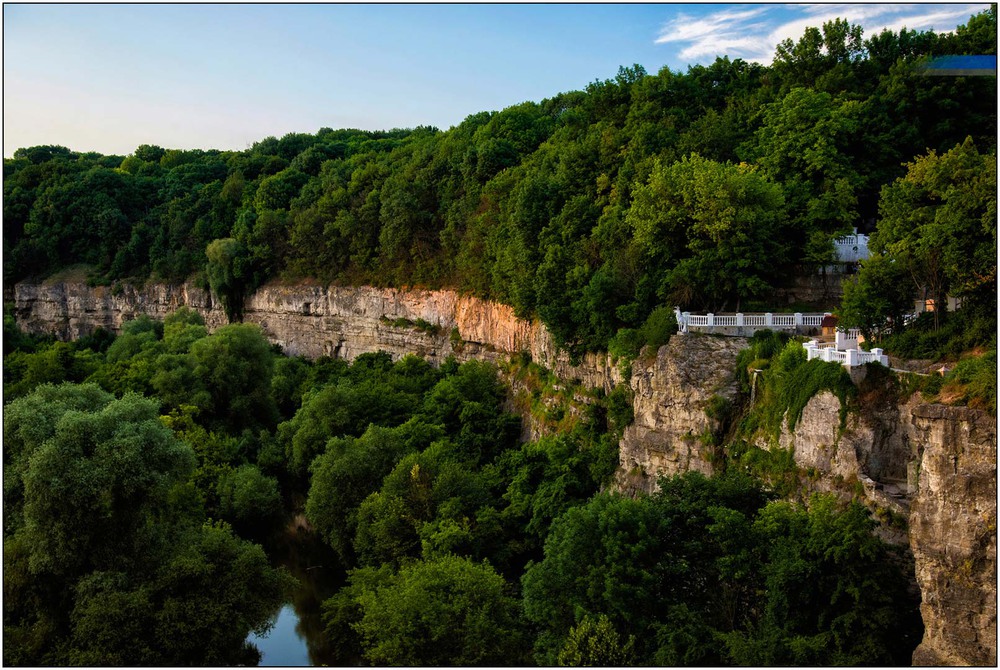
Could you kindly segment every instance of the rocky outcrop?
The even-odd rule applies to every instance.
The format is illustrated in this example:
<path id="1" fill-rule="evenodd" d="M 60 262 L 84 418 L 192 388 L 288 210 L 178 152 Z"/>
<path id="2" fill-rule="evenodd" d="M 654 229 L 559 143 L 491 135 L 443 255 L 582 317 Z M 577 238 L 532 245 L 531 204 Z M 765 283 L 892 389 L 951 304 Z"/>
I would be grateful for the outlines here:
<path id="1" fill-rule="evenodd" d="M 977 665 L 996 666 L 997 662 L 997 543 L 997 451 L 996 418 L 983 412 L 966 408 L 935 405 L 917 405 L 913 411 L 913 431 L 922 448 L 919 464 L 918 488 L 910 513 L 910 543 L 916 562 L 916 576 L 922 595 L 921 613 L 925 627 L 925 636 L 913 655 L 914 665 Z"/>
<path id="2" fill-rule="evenodd" d="M 650 492 L 655 489 L 657 476 L 677 474 L 693 470 L 709 475 L 713 473 L 711 435 L 720 428 L 719 419 L 710 417 L 706 411 L 716 395 L 731 404 L 739 391 L 734 376 L 736 355 L 748 345 L 746 339 L 690 334 L 674 337 L 652 357 L 635 360 L 630 384 L 634 395 L 633 405 L 634 421 L 624 432 L 619 451 L 620 467 L 615 481 L 618 490 Z"/>
<path id="3" fill-rule="evenodd" d="M 903 403 L 882 403 L 849 415 L 844 429 L 840 429 L 840 401 L 827 391 L 811 398 L 794 429 L 783 428 L 780 445 L 793 448 L 795 463 L 809 475 L 803 478 L 802 493 L 812 490 L 828 491 L 849 498 L 860 494 L 884 521 L 879 533 L 887 540 L 907 544 L 914 561 L 916 581 L 921 593 L 921 613 L 925 628 L 924 638 L 912 656 L 914 665 L 997 665 L 997 584 L 996 575 L 997 499 L 996 476 L 997 442 L 996 417 L 979 410 L 925 403 L 915 396 Z"/>
<path id="4" fill-rule="evenodd" d="M 315 358 L 323 355 L 351 360 L 362 353 L 384 350 L 396 358 L 413 352 L 436 364 L 453 354 L 459 361 L 474 358 L 495 360 L 500 356 L 523 351 L 564 379 L 577 379 L 586 386 L 609 390 L 622 379 L 618 369 L 610 364 L 606 355 L 588 354 L 575 366 L 566 352 L 558 350 L 543 324 L 518 318 L 509 306 L 462 295 L 450 290 L 419 290 L 270 284 L 251 295 L 245 306 L 244 321 L 260 325 L 266 336 L 288 354 Z M 159 320 L 182 305 L 201 313 L 210 331 L 227 323 L 222 307 L 211 293 L 189 283 L 181 285 L 153 284 L 145 286 L 90 287 L 83 283 L 19 284 L 14 289 L 16 316 L 21 328 L 30 333 L 51 333 L 62 339 L 74 339 L 100 328 L 119 333 L 123 323 L 144 313 Z"/>

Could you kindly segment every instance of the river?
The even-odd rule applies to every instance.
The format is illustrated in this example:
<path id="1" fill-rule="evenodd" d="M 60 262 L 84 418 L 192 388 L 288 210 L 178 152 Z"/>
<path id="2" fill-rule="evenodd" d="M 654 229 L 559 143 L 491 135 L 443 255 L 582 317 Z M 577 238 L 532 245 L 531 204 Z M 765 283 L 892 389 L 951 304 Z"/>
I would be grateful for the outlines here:
<path id="1" fill-rule="evenodd" d="M 326 637 L 322 617 L 322 602 L 334 594 L 345 582 L 345 574 L 335 553 L 313 534 L 300 529 L 288 532 L 266 547 L 273 564 L 285 567 L 296 579 L 298 584 L 290 600 L 275 611 L 273 627 L 263 637 L 252 634 L 247 639 L 262 652 L 260 666 L 357 665 L 358 659 L 338 657 L 335 648 Z"/>

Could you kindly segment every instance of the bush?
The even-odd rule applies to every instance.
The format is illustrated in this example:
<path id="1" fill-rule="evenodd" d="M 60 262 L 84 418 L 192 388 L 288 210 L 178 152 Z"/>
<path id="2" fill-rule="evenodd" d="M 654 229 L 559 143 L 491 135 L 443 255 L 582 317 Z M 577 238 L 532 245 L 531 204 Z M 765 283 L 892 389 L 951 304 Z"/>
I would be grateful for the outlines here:
<path id="1" fill-rule="evenodd" d="M 884 338 L 881 345 L 886 351 L 901 358 L 938 360 L 945 359 L 957 359 L 962 353 L 974 348 L 987 345 L 992 341 L 995 348 L 996 323 L 995 305 L 986 308 L 970 306 L 954 312 L 939 313 L 939 327 L 934 329 L 934 313 L 923 313 L 900 333 Z"/>
<path id="2" fill-rule="evenodd" d="M 678 327 L 673 311 L 667 307 L 660 307 L 652 311 L 640 330 L 641 338 L 645 344 L 657 350 L 668 342 L 671 336 L 677 332 Z"/>
<path id="3" fill-rule="evenodd" d="M 608 343 L 608 352 L 614 360 L 624 359 L 630 361 L 637 357 L 644 346 L 650 346 L 655 354 L 658 349 L 667 343 L 672 335 L 676 333 L 678 329 L 676 319 L 672 311 L 666 307 L 660 307 L 652 311 L 640 329 L 620 328 Z"/>
<path id="4" fill-rule="evenodd" d="M 992 412 L 996 412 L 997 385 L 996 346 L 994 342 L 992 349 L 981 356 L 964 358 L 946 376 L 943 392 L 949 389 L 962 393 L 961 400 L 972 406 L 979 406 Z"/>

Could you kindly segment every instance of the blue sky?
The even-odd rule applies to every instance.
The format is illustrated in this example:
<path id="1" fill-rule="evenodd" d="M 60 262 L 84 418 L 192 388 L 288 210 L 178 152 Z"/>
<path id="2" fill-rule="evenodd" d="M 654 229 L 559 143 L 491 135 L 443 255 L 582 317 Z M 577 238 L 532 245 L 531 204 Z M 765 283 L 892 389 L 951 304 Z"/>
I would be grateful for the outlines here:
<path id="1" fill-rule="evenodd" d="M 432 125 L 446 130 L 474 112 L 500 109 L 528 100 L 538 101 L 615 75 L 619 66 L 639 63 L 651 74 L 666 66 L 676 71 L 726 55 L 768 63 L 779 40 L 800 37 L 805 28 L 840 16 L 864 27 L 866 36 L 885 27 L 950 31 L 988 4 L 835 5 L 719 4 L 319 5 L 3 5 L 4 156 L 25 145 L 62 144 L 75 150 L 127 154 L 143 142 L 171 148 L 241 149 L 269 135 L 317 131 L 320 127 L 378 129 Z"/>

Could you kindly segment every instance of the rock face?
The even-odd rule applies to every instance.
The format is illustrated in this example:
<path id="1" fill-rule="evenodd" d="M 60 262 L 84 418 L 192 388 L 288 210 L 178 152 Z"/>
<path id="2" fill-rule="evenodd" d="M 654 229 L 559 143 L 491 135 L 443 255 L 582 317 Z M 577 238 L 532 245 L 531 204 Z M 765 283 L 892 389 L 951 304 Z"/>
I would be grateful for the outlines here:
<path id="1" fill-rule="evenodd" d="M 913 655 L 914 664 L 996 665 L 996 460 L 997 454 L 996 417 L 977 410 L 922 403 L 917 396 L 902 404 L 892 398 L 861 395 L 864 412 L 850 414 L 841 428 L 839 400 L 825 391 L 810 399 L 793 431 L 785 427 L 778 444 L 792 449 L 797 465 L 808 475 L 802 479 L 803 493 L 817 489 L 849 497 L 861 493 L 883 518 L 883 534 L 889 539 L 910 545 L 921 595 L 925 637 Z M 589 355 L 575 365 L 556 347 L 543 325 L 517 318 L 510 307 L 444 291 L 270 285 L 259 290 L 247 302 L 244 320 L 259 324 L 267 336 L 290 354 L 311 357 L 325 355 L 351 359 L 362 353 L 385 350 L 395 357 L 414 352 L 437 364 L 448 356 L 494 360 L 524 350 L 559 377 L 609 391 L 624 379 L 605 355 Z M 720 426 L 706 411 L 720 399 L 736 399 L 735 360 L 746 339 L 691 335 L 674 337 L 653 356 L 635 360 L 630 380 L 635 418 L 623 436 L 615 487 L 627 491 L 653 491 L 657 475 L 694 471 L 713 473 L 712 451 L 703 440 Z M 24 330 L 72 340 L 99 327 L 118 332 L 123 322 L 144 313 L 159 319 L 184 304 L 201 313 L 210 331 L 227 323 L 223 312 L 210 293 L 191 285 L 107 288 L 73 284 L 18 284 L 14 290 L 16 317 Z"/>
<path id="2" fill-rule="evenodd" d="M 619 448 L 620 466 L 615 485 L 621 490 L 650 492 L 655 489 L 657 476 L 677 474 L 692 470 L 712 475 L 711 446 L 705 444 L 707 436 L 720 428 L 718 420 L 709 417 L 705 411 L 715 396 L 734 402 L 738 390 L 734 375 L 736 355 L 748 345 L 745 338 L 728 338 L 694 334 L 672 337 L 668 344 L 660 349 L 653 360 L 638 359 L 633 364 L 633 372 L 630 382 L 634 395 L 633 405 L 634 421 L 625 431 Z"/>
<path id="3" fill-rule="evenodd" d="M 500 356 L 524 351 L 563 379 L 578 379 L 585 385 L 610 391 L 622 376 L 605 355 L 589 354 L 574 366 L 565 352 L 558 351 L 544 324 L 517 318 L 509 306 L 460 295 L 452 291 L 407 290 L 366 287 L 328 287 L 272 284 L 261 288 L 246 301 L 244 322 L 259 324 L 270 341 L 279 344 L 287 354 L 315 358 L 323 355 L 351 360 L 361 354 L 383 350 L 397 358 L 412 352 L 437 365 L 451 354 L 461 361 L 473 358 L 495 360 Z M 90 287 L 81 283 L 32 284 L 20 283 L 14 289 L 16 316 L 21 328 L 30 333 L 51 333 L 62 339 L 74 339 L 100 328 L 119 333 L 123 323 L 144 313 L 159 320 L 182 305 L 201 313 L 210 331 L 228 323 L 220 303 L 208 292 L 189 283 L 181 285 L 152 284 L 145 287 Z"/>
<path id="4" fill-rule="evenodd" d="M 887 512 L 880 532 L 886 540 L 907 544 L 913 556 L 916 580 L 922 595 L 921 613 L 925 628 L 924 638 L 913 654 L 913 665 L 997 665 L 997 579 L 996 545 L 997 529 L 997 442 L 996 418 L 980 410 L 924 403 L 916 396 L 903 403 L 878 403 L 868 411 L 850 414 L 845 429 L 840 431 L 839 400 L 827 391 L 810 399 L 793 431 L 782 430 L 781 446 L 792 446 L 797 466 L 814 471 L 803 483 L 803 490 L 829 491 L 848 498 L 861 492 L 877 514 Z"/>
<path id="5" fill-rule="evenodd" d="M 925 636 L 913 655 L 914 665 L 976 665 L 997 666 L 997 561 L 996 418 L 981 411 L 937 405 L 919 405 L 913 411 L 914 431 L 923 447 L 919 470 L 918 489 L 910 514 L 910 539 L 916 562 L 916 577 L 922 593 L 921 613 L 925 624 Z"/>

